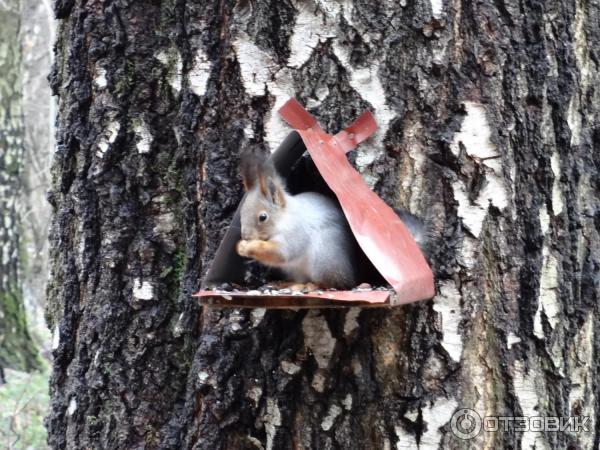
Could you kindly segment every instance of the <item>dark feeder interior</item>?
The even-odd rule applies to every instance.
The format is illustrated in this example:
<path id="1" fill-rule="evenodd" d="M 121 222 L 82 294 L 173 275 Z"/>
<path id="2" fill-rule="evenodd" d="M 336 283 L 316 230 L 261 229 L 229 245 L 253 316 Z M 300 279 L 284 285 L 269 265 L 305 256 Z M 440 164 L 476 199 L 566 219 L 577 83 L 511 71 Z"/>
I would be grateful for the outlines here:
<path id="1" fill-rule="evenodd" d="M 433 275 L 410 234 L 404 227 L 399 217 L 394 215 L 394 221 L 400 222 L 404 241 L 408 238 L 414 245 L 408 249 L 420 253 L 414 257 L 420 262 L 413 271 L 403 269 L 412 287 L 405 292 L 396 284 L 393 288 L 363 250 L 364 245 L 356 237 L 356 256 L 359 285 L 355 289 L 345 291 L 337 290 L 292 291 L 288 288 L 277 288 L 277 282 L 283 280 L 277 270 L 267 268 L 238 255 L 235 248 L 240 238 L 240 213 L 242 200 L 202 282 L 203 289 L 194 294 L 202 305 L 217 307 L 303 308 L 322 308 L 355 306 L 366 307 L 380 307 L 393 306 L 433 297 Z M 331 137 L 322 131 L 316 122 L 293 98 L 279 112 L 297 131 L 292 132 L 269 158 L 286 183 L 289 192 L 293 194 L 309 191 L 318 192 L 331 198 L 339 203 L 338 198 L 326 181 L 311 158 L 305 154 L 307 147 L 305 141 L 311 142 L 310 136 L 303 135 L 302 127 L 308 128 L 310 133 L 316 130 L 319 137 Z M 362 115 L 352 126 L 333 137 L 333 142 L 337 143 L 356 128 L 356 134 L 362 133 L 362 137 L 354 138 L 354 134 L 349 134 L 355 145 L 346 145 L 347 149 L 353 147 L 373 132 L 376 126 L 370 113 L 366 122 Z M 248 283 L 249 271 L 258 282 Z M 368 209 L 369 205 L 356 205 L 361 209 Z M 389 208 L 378 198 L 384 208 Z M 328 151 L 326 147 L 317 151 Z M 361 189 L 369 189 L 365 184 Z M 371 129 L 365 131 L 365 126 Z"/>

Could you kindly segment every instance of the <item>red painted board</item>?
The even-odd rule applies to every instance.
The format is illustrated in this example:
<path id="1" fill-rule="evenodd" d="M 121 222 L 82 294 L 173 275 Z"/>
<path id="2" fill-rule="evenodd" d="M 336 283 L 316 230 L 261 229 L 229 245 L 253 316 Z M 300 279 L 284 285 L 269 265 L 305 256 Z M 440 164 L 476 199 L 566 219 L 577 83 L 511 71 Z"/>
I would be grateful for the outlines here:
<path id="1" fill-rule="evenodd" d="M 435 292 L 433 274 L 422 253 L 409 231 L 394 211 L 371 190 L 347 159 L 346 153 L 375 131 L 376 123 L 370 113 L 365 113 L 347 129 L 335 136 L 331 136 L 322 130 L 315 118 L 311 115 L 294 99 L 290 99 L 279 111 L 283 119 L 299 132 L 318 170 L 339 201 L 356 239 L 364 252 L 377 269 L 396 291 L 399 304 L 432 298 Z"/>

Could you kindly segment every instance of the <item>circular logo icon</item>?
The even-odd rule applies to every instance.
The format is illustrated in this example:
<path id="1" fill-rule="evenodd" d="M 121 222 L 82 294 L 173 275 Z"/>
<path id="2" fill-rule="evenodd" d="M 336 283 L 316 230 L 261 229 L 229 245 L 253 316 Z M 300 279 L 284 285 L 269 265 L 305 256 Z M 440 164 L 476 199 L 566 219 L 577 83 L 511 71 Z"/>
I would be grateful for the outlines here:
<path id="1" fill-rule="evenodd" d="M 451 421 L 451 428 L 454 435 L 459 438 L 465 440 L 472 439 L 480 433 L 482 426 L 482 422 L 481 418 L 477 412 L 471 409 L 458 409 L 453 415 Z"/>

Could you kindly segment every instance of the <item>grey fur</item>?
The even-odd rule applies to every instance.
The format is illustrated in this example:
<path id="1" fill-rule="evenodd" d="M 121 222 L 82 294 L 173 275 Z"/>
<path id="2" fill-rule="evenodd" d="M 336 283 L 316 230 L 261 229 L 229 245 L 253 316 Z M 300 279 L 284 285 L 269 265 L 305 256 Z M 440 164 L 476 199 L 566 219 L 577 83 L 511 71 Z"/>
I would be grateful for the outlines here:
<path id="1" fill-rule="evenodd" d="M 322 195 L 312 192 L 302 193 L 294 196 L 285 191 L 282 180 L 271 168 L 258 163 L 251 164 L 246 161 L 246 166 L 256 170 L 254 176 L 251 169 L 242 171 L 243 177 L 253 176 L 264 177 L 264 183 L 268 188 L 266 194 L 260 188 L 261 182 L 257 179 L 244 179 L 244 184 L 251 187 L 247 193 L 241 211 L 241 232 L 243 240 L 263 240 L 277 243 L 284 260 L 282 264 L 271 264 L 282 270 L 293 281 L 301 283 L 311 282 L 320 286 L 344 289 L 352 287 L 356 284 L 355 265 L 355 242 L 342 211 L 333 201 Z M 259 216 L 267 213 L 267 220 L 261 221 Z"/>

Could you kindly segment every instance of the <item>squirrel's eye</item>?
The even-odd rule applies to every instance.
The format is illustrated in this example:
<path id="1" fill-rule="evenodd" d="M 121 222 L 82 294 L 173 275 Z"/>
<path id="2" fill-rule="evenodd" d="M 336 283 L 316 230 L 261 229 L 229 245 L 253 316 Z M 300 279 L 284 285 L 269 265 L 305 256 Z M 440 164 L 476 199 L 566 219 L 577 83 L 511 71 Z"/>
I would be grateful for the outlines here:
<path id="1" fill-rule="evenodd" d="M 262 222 L 266 221 L 268 217 L 268 214 L 266 212 L 262 212 L 258 217 L 259 221 Z"/>

